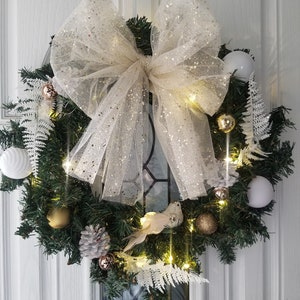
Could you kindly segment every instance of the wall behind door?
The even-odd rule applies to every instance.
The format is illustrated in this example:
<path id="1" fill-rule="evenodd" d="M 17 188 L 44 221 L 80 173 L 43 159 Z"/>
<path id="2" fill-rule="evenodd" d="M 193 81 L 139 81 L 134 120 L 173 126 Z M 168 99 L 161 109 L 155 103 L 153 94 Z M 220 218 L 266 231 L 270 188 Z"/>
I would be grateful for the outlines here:
<path id="1" fill-rule="evenodd" d="M 210 300 L 300 300 L 300 264 L 297 251 L 300 245 L 300 237 L 298 233 L 300 226 L 300 185 L 298 185 L 300 153 L 298 143 L 295 147 L 295 175 L 277 186 L 276 195 L 277 202 L 273 216 L 266 218 L 271 237 L 266 243 L 259 243 L 249 249 L 239 250 L 236 263 L 229 266 L 220 264 L 215 249 L 210 249 L 201 257 L 206 276 L 211 284 L 203 286 L 191 285 L 189 297 L 193 300 L 199 299 Z M 300 105 L 299 96 L 300 76 L 300 38 L 298 33 L 300 26 L 300 2 L 296 0 L 228 0 L 224 1 L 207 0 L 221 27 L 223 43 L 228 43 L 229 48 L 250 48 L 255 58 L 256 77 L 264 96 L 266 102 L 270 109 L 282 104 L 292 109 L 290 116 L 296 123 L 300 125 Z M 34 238 L 23 240 L 14 234 L 20 219 L 18 200 L 21 193 L 17 191 L 10 195 L 1 194 L 0 209 L 0 300 L 73 300 L 102 299 L 98 287 L 90 284 L 88 262 L 84 261 L 81 266 L 67 266 L 65 258 L 61 255 L 54 257 L 45 257 Z M 1 34 L 0 55 L 1 62 L 0 79 L 1 102 L 18 97 L 18 69 L 24 66 L 31 68 L 40 67 L 51 37 L 80 0 L 1 0 L 0 9 L 0 30 Z M 158 4 L 158 0 L 115 0 L 126 19 L 137 14 L 146 15 L 151 19 Z M 295 130 L 286 134 L 285 138 L 295 141 L 299 140 L 299 132 Z M 1 122 L 5 123 L 9 117 L 2 112 Z"/>

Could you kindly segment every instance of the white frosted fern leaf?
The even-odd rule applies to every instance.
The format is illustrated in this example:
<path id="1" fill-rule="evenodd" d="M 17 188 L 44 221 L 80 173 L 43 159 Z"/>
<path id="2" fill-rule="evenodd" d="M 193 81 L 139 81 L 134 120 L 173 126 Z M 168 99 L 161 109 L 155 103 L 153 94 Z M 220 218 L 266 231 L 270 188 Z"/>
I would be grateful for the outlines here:
<path id="1" fill-rule="evenodd" d="M 166 264 L 160 260 L 155 263 L 153 263 L 145 257 L 142 256 L 138 257 L 134 257 L 127 254 L 123 252 L 116 253 L 116 255 L 124 260 L 124 268 L 126 271 L 135 275 L 136 280 L 139 285 L 145 287 L 149 292 L 151 287 L 157 289 L 163 293 L 167 285 L 175 286 L 177 284 L 193 282 L 200 283 L 205 283 L 209 281 L 200 275 L 194 272 L 189 272 L 180 268 L 176 265 Z"/>
<path id="2" fill-rule="evenodd" d="M 41 153 L 45 146 L 45 144 L 54 126 L 50 116 L 53 108 L 54 102 L 45 100 L 42 95 L 42 89 L 45 84 L 45 81 L 37 79 L 28 81 L 30 88 L 26 90 L 27 100 L 19 102 L 18 107 L 21 107 L 23 112 L 22 111 L 21 125 L 25 128 L 23 138 L 26 150 L 27 150 L 32 168 L 34 176 L 38 176 L 38 172 L 39 158 Z"/>
<path id="3" fill-rule="evenodd" d="M 163 288 L 166 284 L 164 279 L 165 275 L 163 271 L 159 272 L 155 272 L 155 275 L 156 276 L 152 275 L 154 286 L 157 287 L 158 290 L 163 293 L 164 292 L 164 288 Z"/>
<path id="4" fill-rule="evenodd" d="M 188 272 L 182 269 L 177 266 L 170 265 L 166 265 L 161 261 L 156 262 L 158 263 L 145 265 L 138 273 L 136 276 L 137 283 L 142 286 L 143 286 L 149 291 L 149 287 L 153 287 L 163 292 L 167 285 L 177 286 L 177 284 L 193 282 L 201 283 L 208 282 L 207 280 L 202 277 L 198 274 L 192 272 Z"/>
<path id="5" fill-rule="evenodd" d="M 246 106 L 246 110 L 243 114 L 243 123 L 241 123 L 242 132 L 244 133 L 246 146 L 240 153 L 239 162 L 240 165 L 245 164 L 251 164 L 251 160 L 260 160 L 269 154 L 261 149 L 260 141 L 261 141 L 269 137 L 270 133 L 270 126 L 269 122 L 270 114 L 265 114 L 265 105 L 261 95 L 258 89 L 257 84 L 254 79 L 254 74 L 252 73 L 249 80 L 249 87 L 248 91 L 249 93 L 248 100 Z"/>
<path id="6" fill-rule="evenodd" d="M 138 284 L 144 287 L 149 291 L 151 287 L 153 288 L 155 284 L 153 280 L 151 272 L 144 272 L 142 271 L 136 274 L 136 279 Z M 158 288 L 159 289 L 160 289 L 159 285 Z"/>

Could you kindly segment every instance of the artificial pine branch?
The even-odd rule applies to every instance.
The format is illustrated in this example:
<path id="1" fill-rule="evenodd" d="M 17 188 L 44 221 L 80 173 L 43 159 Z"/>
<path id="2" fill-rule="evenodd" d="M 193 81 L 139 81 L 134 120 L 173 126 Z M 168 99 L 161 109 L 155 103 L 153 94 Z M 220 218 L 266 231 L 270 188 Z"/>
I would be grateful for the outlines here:
<path id="1" fill-rule="evenodd" d="M 148 22 L 147 18 L 145 17 L 135 17 L 137 18 L 132 18 L 127 21 L 126 24 L 133 34 L 134 35 L 137 47 L 139 49 L 143 52 L 144 55 L 148 55 L 151 56 L 152 54 L 152 50 L 150 41 L 151 27 L 151 22 Z"/>
<path id="2" fill-rule="evenodd" d="M 54 75 L 51 67 L 50 64 L 47 64 L 33 71 L 32 71 L 28 69 L 24 68 L 20 70 L 20 75 L 23 83 L 27 83 L 30 80 L 39 79 L 44 81 L 48 81 L 49 76 L 51 79 Z"/>
<path id="3" fill-rule="evenodd" d="M 107 272 L 107 276 L 105 281 L 103 282 L 104 284 L 104 288 L 108 296 L 108 300 L 113 300 L 114 298 L 122 296 L 123 291 L 129 288 L 129 286 L 128 281 L 123 280 L 121 279 L 120 281 L 120 278 L 117 273 L 112 270 L 111 270 Z"/>
<path id="4" fill-rule="evenodd" d="M 0 144 L 2 149 L 4 150 L 8 148 L 13 146 L 22 148 L 24 147 L 23 140 L 23 136 L 24 128 L 20 125 L 18 121 L 10 120 L 10 122 L 8 126 L 4 126 L 0 131 Z"/>

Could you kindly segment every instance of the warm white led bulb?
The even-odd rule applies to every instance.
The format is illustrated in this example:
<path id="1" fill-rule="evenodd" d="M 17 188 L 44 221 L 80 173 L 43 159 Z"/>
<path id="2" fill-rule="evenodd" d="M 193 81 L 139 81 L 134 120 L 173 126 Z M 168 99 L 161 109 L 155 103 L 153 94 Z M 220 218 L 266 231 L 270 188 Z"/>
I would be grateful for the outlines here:
<path id="1" fill-rule="evenodd" d="M 71 164 L 72 165 L 70 161 L 68 160 L 64 160 L 63 163 L 63 168 L 65 169 L 66 173 L 68 173 L 70 168 L 71 168 Z"/>

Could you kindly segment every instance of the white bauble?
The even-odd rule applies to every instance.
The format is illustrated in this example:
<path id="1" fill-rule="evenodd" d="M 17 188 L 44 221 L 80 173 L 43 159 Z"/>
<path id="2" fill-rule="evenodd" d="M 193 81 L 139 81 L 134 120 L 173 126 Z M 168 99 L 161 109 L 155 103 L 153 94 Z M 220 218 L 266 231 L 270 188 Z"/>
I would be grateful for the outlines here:
<path id="1" fill-rule="evenodd" d="M 32 171 L 32 170 L 28 154 L 26 150 L 24 149 L 14 147 L 10 147 L 4 151 L 0 158 L 0 168 L 3 174 L 8 177 L 12 179 L 21 179 L 27 177 Z"/>
<path id="2" fill-rule="evenodd" d="M 254 71 L 254 61 L 251 56 L 247 53 L 243 51 L 232 51 L 224 57 L 224 72 L 225 74 L 229 73 L 233 73 L 235 70 L 234 76 L 239 79 L 245 82 L 249 81 L 250 74 L 251 75 Z"/>
<path id="3" fill-rule="evenodd" d="M 264 207 L 270 203 L 272 201 L 274 192 L 272 184 L 264 177 L 260 176 L 256 176 L 249 184 L 248 186 L 248 190 L 247 194 L 249 203 L 247 204 L 250 206 L 254 208 L 260 208 Z"/>

